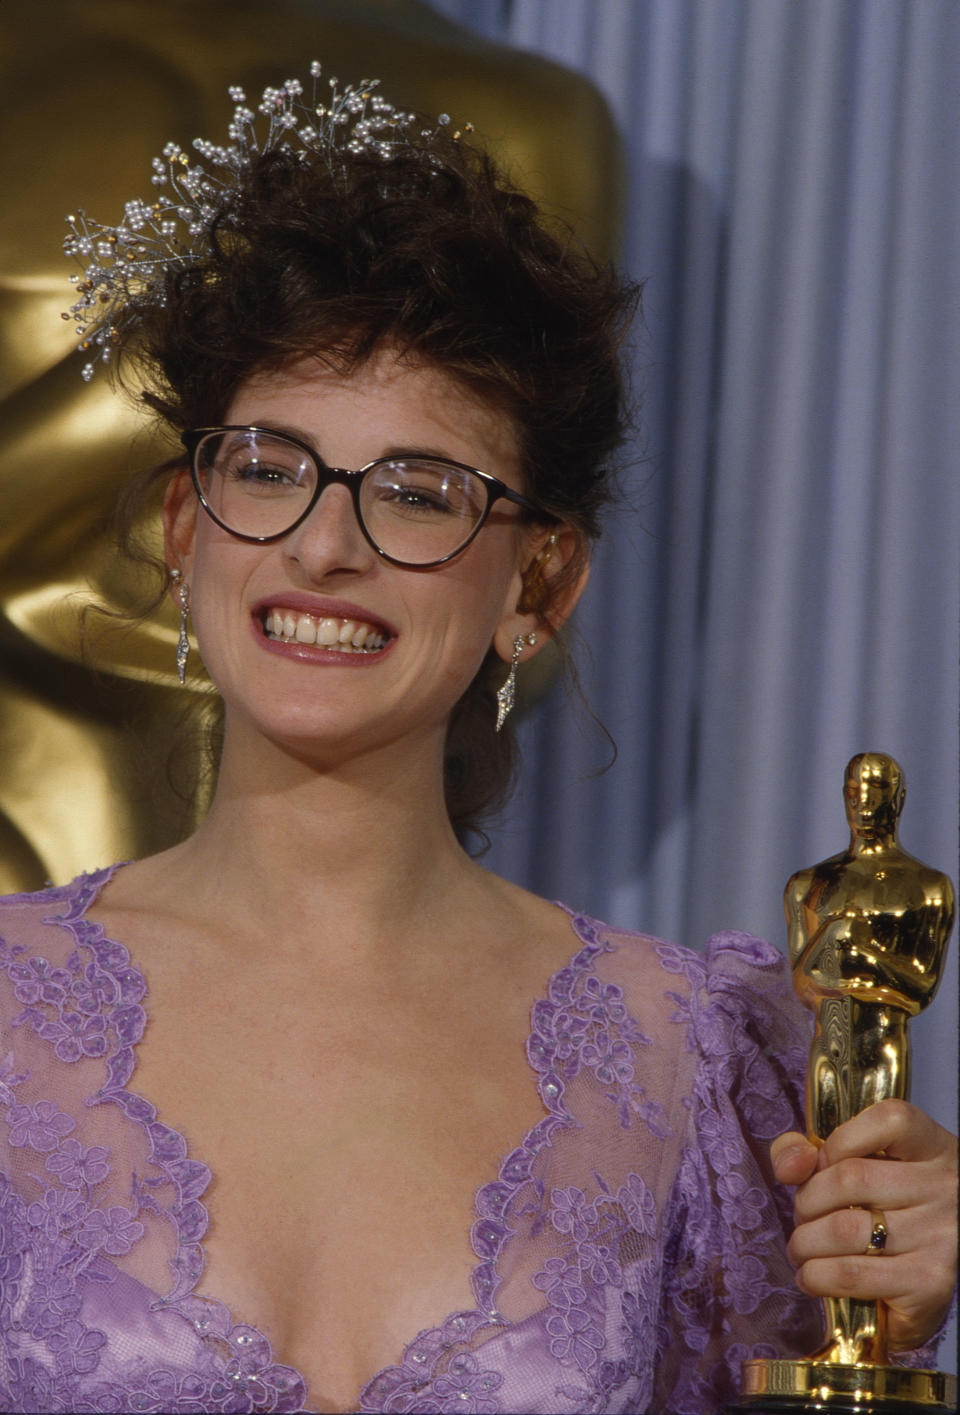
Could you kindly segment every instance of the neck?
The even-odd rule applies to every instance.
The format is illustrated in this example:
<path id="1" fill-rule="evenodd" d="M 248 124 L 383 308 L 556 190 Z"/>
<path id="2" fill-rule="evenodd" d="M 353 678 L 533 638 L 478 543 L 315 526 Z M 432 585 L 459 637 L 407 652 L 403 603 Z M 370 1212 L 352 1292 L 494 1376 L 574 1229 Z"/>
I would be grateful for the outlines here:
<path id="1" fill-rule="evenodd" d="M 851 830 L 849 854 L 855 856 L 886 853 L 898 848 L 896 832 L 887 832 L 879 829 L 863 833 L 855 828 Z"/>
<path id="2" fill-rule="evenodd" d="M 443 800 L 442 739 L 436 733 L 324 766 L 308 763 L 262 738 L 240 731 L 228 732 L 215 800 L 203 825 L 183 847 L 182 868 L 210 911 L 248 933 L 269 932 L 282 948 L 316 950 L 322 936 L 351 939 L 351 949 L 378 948 L 396 934 L 400 921 L 436 918 L 460 896 L 477 869 L 458 845 Z"/>

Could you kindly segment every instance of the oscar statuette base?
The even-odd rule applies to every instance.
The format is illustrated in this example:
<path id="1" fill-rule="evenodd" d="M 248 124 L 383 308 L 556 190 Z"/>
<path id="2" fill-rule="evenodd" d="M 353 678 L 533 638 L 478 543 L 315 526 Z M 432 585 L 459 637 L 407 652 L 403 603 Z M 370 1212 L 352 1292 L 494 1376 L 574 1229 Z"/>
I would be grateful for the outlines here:
<path id="1" fill-rule="evenodd" d="M 866 1364 L 845 1365 L 808 1359 L 751 1360 L 744 1363 L 740 1399 L 727 1407 L 727 1415 L 784 1415 L 820 1411 L 838 1415 L 900 1415 L 956 1411 L 956 1378 L 943 1372 Z"/>

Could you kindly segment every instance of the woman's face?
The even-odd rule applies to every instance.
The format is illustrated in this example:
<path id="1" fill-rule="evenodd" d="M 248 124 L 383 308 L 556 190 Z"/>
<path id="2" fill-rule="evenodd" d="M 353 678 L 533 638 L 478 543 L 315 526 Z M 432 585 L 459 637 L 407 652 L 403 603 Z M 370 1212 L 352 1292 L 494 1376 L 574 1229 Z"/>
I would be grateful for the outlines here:
<path id="1" fill-rule="evenodd" d="M 509 661 L 514 637 L 532 628 L 536 617 L 517 613 L 523 573 L 546 534 L 518 523 L 516 507 L 498 501 L 476 539 L 456 559 L 431 569 L 398 568 L 378 556 L 361 533 L 347 487 L 328 485 L 307 519 L 282 540 L 265 545 L 242 542 L 220 528 L 201 510 L 185 473 L 173 484 L 167 505 L 168 555 L 189 584 L 193 620 L 203 660 L 226 705 L 228 734 L 238 720 L 318 762 L 332 753 L 368 750 L 412 737 L 442 743 L 447 715 L 475 676 L 491 644 Z M 348 376 L 339 376 L 311 361 L 248 381 L 228 408 L 224 423 L 270 427 L 305 440 L 327 465 L 355 469 L 400 450 L 428 453 L 475 466 L 522 491 L 516 436 L 511 423 L 435 367 L 405 363 L 385 351 Z M 340 634 L 364 645 L 358 653 L 309 641 L 323 622 L 321 640 Z"/>

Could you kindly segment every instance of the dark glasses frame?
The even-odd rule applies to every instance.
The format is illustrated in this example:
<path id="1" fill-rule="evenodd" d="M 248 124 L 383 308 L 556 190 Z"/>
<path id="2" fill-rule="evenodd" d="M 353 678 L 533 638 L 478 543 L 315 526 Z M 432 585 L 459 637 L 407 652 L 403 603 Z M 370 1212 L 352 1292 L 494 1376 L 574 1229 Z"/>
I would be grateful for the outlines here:
<path id="1" fill-rule="evenodd" d="M 410 452 L 375 459 L 356 470 L 327 466 L 310 445 L 294 435 L 258 425 L 221 425 L 189 429 L 182 433 L 181 440 L 189 456 L 192 481 L 202 508 L 216 524 L 236 538 L 249 543 L 271 543 L 282 539 L 303 523 L 313 510 L 327 486 L 335 483 L 346 486 L 351 493 L 357 522 L 367 542 L 380 557 L 392 564 L 406 568 L 427 569 L 446 563 L 465 551 L 484 526 L 495 503 L 502 499 L 519 506 L 537 520 L 553 520 L 530 500 L 509 487 L 496 477 L 477 468 L 443 457 Z M 364 521 L 360 499 L 361 486 L 366 476 L 378 466 L 405 460 L 418 460 L 468 473 L 478 478 L 485 488 L 487 501 L 477 522 L 464 542 L 455 550 L 437 559 L 425 562 L 401 560 L 384 551 L 373 538 Z M 224 523 L 210 506 L 201 487 L 197 464 L 197 455 L 201 444 L 208 435 L 232 432 L 258 434 L 290 443 L 308 455 L 315 467 L 317 476 L 316 487 L 306 507 L 285 530 L 268 535 L 256 536 L 239 532 Z"/>

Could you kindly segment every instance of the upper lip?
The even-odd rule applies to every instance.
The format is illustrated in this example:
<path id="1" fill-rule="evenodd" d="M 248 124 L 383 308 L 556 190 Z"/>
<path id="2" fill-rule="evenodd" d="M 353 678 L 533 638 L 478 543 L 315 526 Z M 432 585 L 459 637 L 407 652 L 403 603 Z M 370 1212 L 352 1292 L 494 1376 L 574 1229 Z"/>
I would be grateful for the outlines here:
<path id="1" fill-rule="evenodd" d="M 274 595 L 264 596 L 254 603 L 251 613 L 262 622 L 269 610 L 288 609 L 295 613 L 308 614 L 318 619 L 327 618 L 359 621 L 372 626 L 390 637 L 395 637 L 398 631 L 379 615 L 364 607 L 345 600 L 314 596 L 296 592 L 280 592 Z"/>

